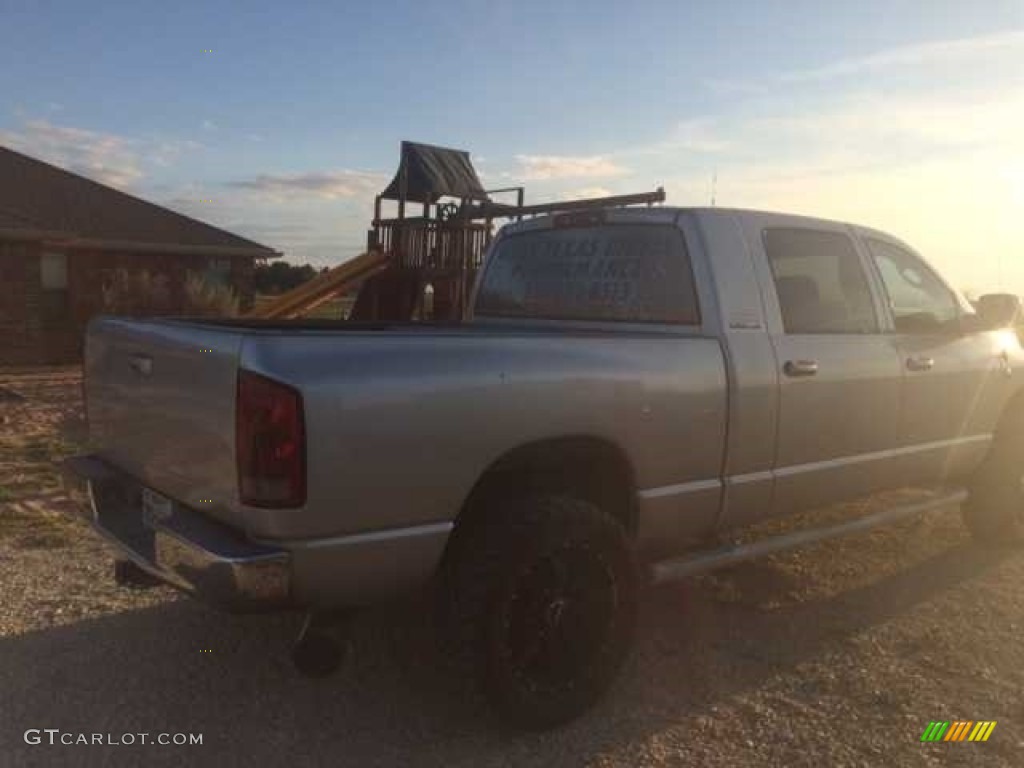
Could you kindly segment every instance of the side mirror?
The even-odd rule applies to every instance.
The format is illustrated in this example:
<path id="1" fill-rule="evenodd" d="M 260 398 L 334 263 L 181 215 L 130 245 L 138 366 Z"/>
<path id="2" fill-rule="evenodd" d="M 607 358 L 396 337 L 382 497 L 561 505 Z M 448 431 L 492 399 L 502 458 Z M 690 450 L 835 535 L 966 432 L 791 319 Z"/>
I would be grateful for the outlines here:
<path id="1" fill-rule="evenodd" d="M 1024 320 L 1024 306 L 1020 297 L 1015 294 L 987 294 L 980 297 L 975 304 L 977 314 L 984 325 L 989 328 L 1004 328 L 1016 325 Z"/>

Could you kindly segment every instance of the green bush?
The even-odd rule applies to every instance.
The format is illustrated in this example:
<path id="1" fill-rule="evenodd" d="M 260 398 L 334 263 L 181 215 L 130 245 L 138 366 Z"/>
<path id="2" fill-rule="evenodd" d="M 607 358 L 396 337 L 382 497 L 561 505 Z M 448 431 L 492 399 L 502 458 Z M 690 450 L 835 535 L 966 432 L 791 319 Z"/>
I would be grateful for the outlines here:
<path id="1" fill-rule="evenodd" d="M 185 295 L 183 311 L 186 315 L 209 316 L 238 316 L 240 301 L 238 294 L 230 285 L 208 281 L 199 273 L 191 272 L 186 275 L 185 288 Z"/>
<path id="2" fill-rule="evenodd" d="M 137 270 L 130 270 L 121 268 L 112 271 L 107 275 L 102 287 L 102 308 L 105 313 L 131 316 L 171 314 L 174 310 L 170 288 L 170 282 L 166 275 Z"/>
<path id="3" fill-rule="evenodd" d="M 240 298 L 232 286 L 207 280 L 201 273 L 187 272 L 180 302 L 175 302 L 169 278 L 165 275 L 142 270 L 130 270 L 121 268 L 108 273 L 102 287 L 102 309 L 103 313 L 131 316 L 173 315 L 180 314 L 200 316 L 235 316 L 239 313 Z"/>

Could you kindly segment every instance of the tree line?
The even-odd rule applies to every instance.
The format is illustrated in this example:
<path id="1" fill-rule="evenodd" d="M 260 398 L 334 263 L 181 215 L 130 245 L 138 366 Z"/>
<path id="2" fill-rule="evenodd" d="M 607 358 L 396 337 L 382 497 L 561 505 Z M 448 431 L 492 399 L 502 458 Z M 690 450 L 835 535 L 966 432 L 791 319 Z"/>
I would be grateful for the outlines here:
<path id="1" fill-rule="evenodd" d="M 312 279 L 327 268 L 318 269 L 309 264 L 297 265 L 290 264 L 284 261 L 278 260 L 270 263 L 257 263 L 254 272 L 254 286 L 256 294 L 265 294 L 274 295 L 287 292 Z"/>

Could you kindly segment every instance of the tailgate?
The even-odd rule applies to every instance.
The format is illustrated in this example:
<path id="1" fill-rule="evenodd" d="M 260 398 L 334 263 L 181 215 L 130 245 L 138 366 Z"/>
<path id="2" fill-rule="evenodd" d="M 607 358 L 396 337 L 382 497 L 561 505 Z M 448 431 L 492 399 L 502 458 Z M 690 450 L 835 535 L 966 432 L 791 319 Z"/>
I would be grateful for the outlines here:
<path id="1" fill-rule="evenodd" d="M 100 317 L 90 324 L 86 340 L 85 371 L 86 402 L 91 446 L 104 459 L 158 492 L 230 524 L 243 528 L 237 498 L 234 440 L 237 363 L 242 336 L 237 330 L 168 321 L 147 321 Z"/>

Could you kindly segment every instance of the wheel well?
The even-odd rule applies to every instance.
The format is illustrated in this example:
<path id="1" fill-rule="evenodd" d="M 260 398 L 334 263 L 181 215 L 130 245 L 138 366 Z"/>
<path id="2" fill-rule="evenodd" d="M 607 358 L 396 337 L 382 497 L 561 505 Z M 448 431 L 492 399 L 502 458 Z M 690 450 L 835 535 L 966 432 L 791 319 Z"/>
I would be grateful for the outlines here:
<path id="1" fill-rule="evenodd" d="M 594 503 L 619 522 L 631 537 L 636 529 L 635 488 L 633 468 L 625 455 L 615 444 L 599 438 L 583 437 L 565 437 L 526 444 L 508 452 L 492 463 L 476 482 L 456 519 L 455 534 L 467 530 L 486 517 L 486 500 L 497 495 L 532 493 L 567 493 Z"/>

